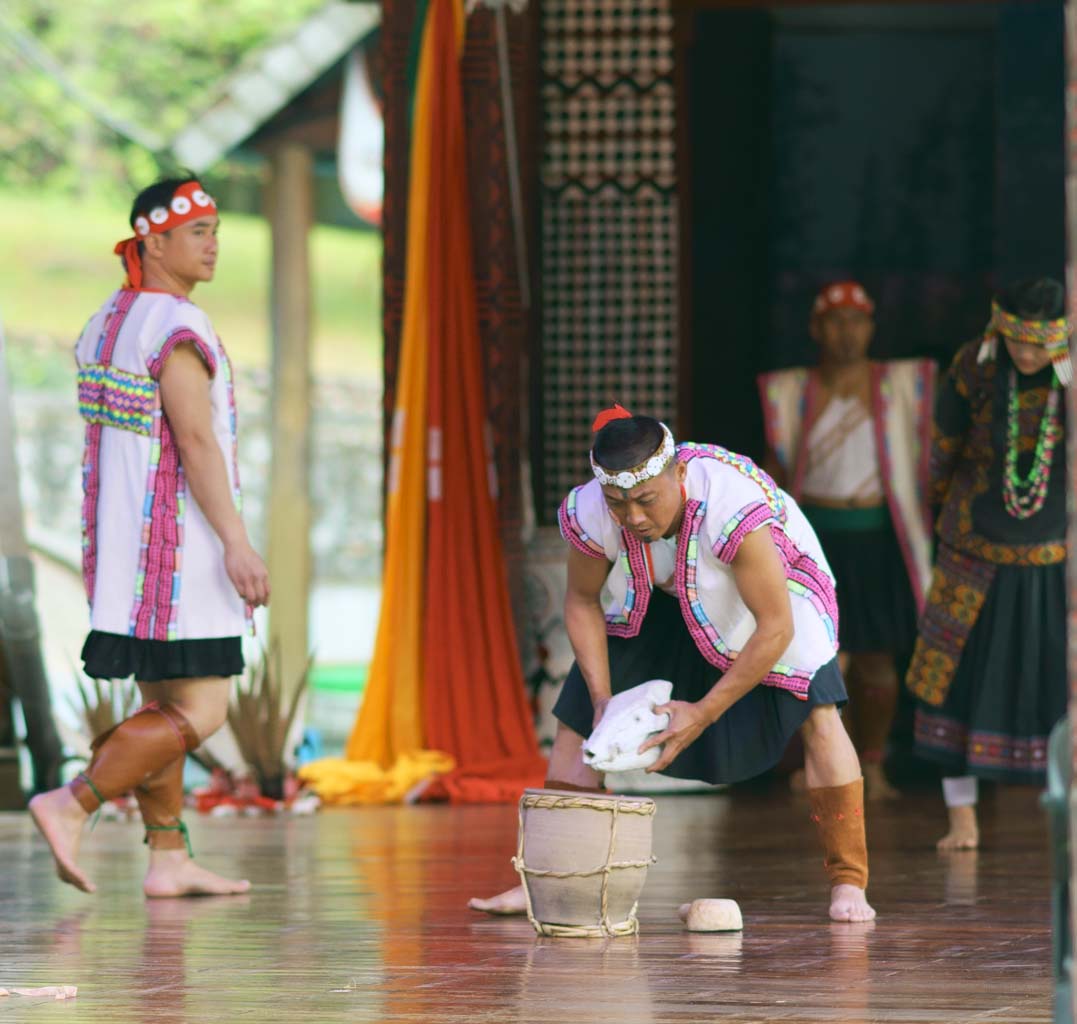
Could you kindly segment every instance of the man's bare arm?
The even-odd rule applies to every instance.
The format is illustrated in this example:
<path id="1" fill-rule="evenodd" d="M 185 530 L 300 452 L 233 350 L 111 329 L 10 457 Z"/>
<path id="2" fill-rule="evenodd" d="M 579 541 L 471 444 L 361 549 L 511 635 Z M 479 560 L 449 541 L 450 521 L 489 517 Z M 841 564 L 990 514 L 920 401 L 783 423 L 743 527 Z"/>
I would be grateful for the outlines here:
<path id="1" fill-rule="evenodd" d="M 250 545 L 246 529 L 235 505 L 224 458 L 213 431 L 208 369 L 192 345 L 183 344 L 176 347 L 164 363 L 159 380 L 163 409 L 176 440 L 184 473 L 192 494 L 224 547 L 226 572 L 240 596 L 253 605 L 267 604 L 270 592 L 268 574 L 262 560 Z"/>
<path id="2" fill-rule="evenodd" d="M 571 645 L 597 713 L 611 695 L 605 614 L 601 604 L 601 593 L 610 569 L 610 563 L 604 559 L 591 558 L 570 547 L 568 558 L 568 583 L 564 606 L 564 620 Z"/>
<path id="3" fill-rule="evenodd" d="M 793 618 L 784 564 L 768 529 L 760 529 L 748 535 L 741 544 L 731 564 L 739 595 L 755 619 L 756 629 L 729 669 L 701 702 L 711 721 L 715 721 L 742 696 L 755 686 L 769 672 L 793 639 Z"/>
<path id="4" fill-rule="evenodd" d="M 728 709 L 762 680 L 791 642 L 793 635 L 793 621 L 784 565 L 768 530 L 762 529 L 752 533 L 742 542 L 732 564 L 739 595 L 756 620 L 756 629 L 727 672 L 698 703 L 675 701 L 654 708 L 657 713 L 669 712 L 671 719 L 666 730 L 648 740 L 640 750 L 663 744 L 662 756 L 648 771 L 662 771 L 711 724 L 717 721 Z"/>

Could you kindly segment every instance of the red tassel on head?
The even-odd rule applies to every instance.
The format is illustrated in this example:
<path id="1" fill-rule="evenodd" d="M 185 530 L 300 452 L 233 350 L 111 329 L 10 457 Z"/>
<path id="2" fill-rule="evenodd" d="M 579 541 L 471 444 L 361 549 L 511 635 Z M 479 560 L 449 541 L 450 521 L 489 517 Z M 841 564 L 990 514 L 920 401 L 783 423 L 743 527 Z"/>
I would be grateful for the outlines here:
<path id="1" fill-rule="evenodd" d="M 127 275 L 125 286 L 138 290 L 142 285 L 142 267 L 138 249 L 138 238 L 132 237 L 116 243 L 113 252 L 120 257 Z"/>
<path id="2" fill-rule="evenodd" d="M 632 414 L 618 403 L 615 403 L 612 407 L 601 411 L 595 418 L 592 425 L 592 432 L 596 433 L 613 420 L 632 418 Z"/>

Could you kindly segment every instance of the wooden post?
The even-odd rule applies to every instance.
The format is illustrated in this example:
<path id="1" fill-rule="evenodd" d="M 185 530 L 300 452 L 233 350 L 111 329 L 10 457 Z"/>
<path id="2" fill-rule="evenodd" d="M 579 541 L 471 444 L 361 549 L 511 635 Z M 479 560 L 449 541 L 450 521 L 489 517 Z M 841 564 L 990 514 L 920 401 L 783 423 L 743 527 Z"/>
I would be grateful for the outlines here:
<path id="1" fill-rule="evenodd" d="M 36 606 L 34 570 L 24 526 L 15 445 L 15 418 L 8 378 L 4 335 L 0 324 L 0 494 L 0 676 L 0 704 L 6 704 L 12 695 L 18 697 L 23 713 L 34 772 L 34 789 L 41 791 L 59 785 L 63 749 L 52 715 L 49 685 L 44 663 Z M 0 810 L 21 806 L 18 758 L 14 746 L 8 709 L 0 718 Z"/>
<path id="2" fill-rule="evenodd" d="M 271 175 L 268 194 L 272 244 L 271 318 L 272 322 L 271 465 L 268 511 L 268 562 L 272 591 L 269 624 L 270 642 L 279 644 L 284 691 L 293 690 L 305 665 L 309 644 L 308 611 L 311 573 L 310 537 L 311 517 L 309 488 L 310 438 L 310 376 L 311 295 L 309 235 L 313 217 L 313 162 L 310 150 L 300 143 L 282 142 L 270 152 Z"/>

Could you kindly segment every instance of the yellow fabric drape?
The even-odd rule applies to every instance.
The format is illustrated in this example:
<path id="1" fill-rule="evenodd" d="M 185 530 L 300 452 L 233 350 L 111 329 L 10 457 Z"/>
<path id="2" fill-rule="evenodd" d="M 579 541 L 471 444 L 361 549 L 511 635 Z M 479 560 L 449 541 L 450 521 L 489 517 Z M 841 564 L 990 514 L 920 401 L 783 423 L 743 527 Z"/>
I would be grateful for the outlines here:
<path id="1" fill-rule="evenodd" d="M 467 802 L 511 802 L 526 786 L 540 785 L 547 767 L 537 745 L 517 651 L 486 442 L 485 386 L 469 209 L 466 116 L 460 69 L 466 26 L 463 0 L 420 0 L 421 34 L 412 120 L 404 313 L 397 395 L 390 450 L 383 603 L 365 700 L 342 761 L 322 761 L 299 773 L 330 803 L 368 803 L 401 800 L 422 790 L 427 798 Z M 430 742 L 448 753 L 423 749 Z"/>
<path id="2" fill-rule="evenodd" d="M 410 754 L 402 754 L 388 769 L 370 760 L 356 761 L 329 757 L 304 766 L 299 773 L 304 782 L 316 791 L 324 802 L 337 805 L 352 805 L 398 803 L 403 801 L 414 787 L 433 776 L 452 771 L 455 760 L 448 755 L 430 751 L 418 751 Z"/>
<path id="3" fill-rule="evenodd" d="M 415 94 L 410 159 L 405 293 L 398 382 L 390 444 L 382 607 L 362 708 L 346 745 L 346 761 L 327 759 L 303 767 L 298 775 L 329 803 L 397 802 L 417 782 L 455 767 L 451 756 L 423 750 L 423 619 L 426 523 L 426 469 L 429 252 L 427 242 L 432 172 L 433 48 L 436 42 L 428 9 L 423 31 Z"/>
<path id="4" fill-rule="evenodd" d="M 398 381 L 390 443 L 389 484 L 387 489 L 386 544 L 380 620 L 361 711 L 345 750 L 350 760 L 371 760 L 387 768 L 397 757 L 422 748 L 422 637 L 425 542 L 425 459 L 428 334 L 426 292 L 429 269 L 425 237 L 429 215 L 431 127 L 430 123 L 431 49 L 434 40 L 429 18 L 424 28 L 416 95 L 410 157 L 406 283 Z"/>

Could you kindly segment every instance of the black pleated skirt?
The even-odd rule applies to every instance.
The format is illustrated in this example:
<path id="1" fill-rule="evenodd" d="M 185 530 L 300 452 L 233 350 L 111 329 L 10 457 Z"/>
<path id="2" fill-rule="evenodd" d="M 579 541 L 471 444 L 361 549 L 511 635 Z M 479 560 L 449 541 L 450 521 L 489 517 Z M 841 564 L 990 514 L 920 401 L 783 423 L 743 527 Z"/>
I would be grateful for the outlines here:
<path id="1" fill-rule="evenodd" d="M 839 636 L 841 651 L 849 653 L 905 653 L 912 650 L 916 639 L 918 612 L 908 573 L 892 523 L 886 510 L 849 510 L 855 513 L 878 511 L 879 524 L 868 528 L 833 529 L 843 518 L 843 510 L 820 509 L 805 505 L 802 510 L 812 524 L 835 577 L 839 616 Z"/>
<path id="2" fill-rule="evenodd" d="M 766 685 L 757 685 L 712 725 L 662 773 L 673 777 L 698 780 L 713 784 L 741 782 L 767 771 L 780 760 L 789 741 L 815 706 L 833 704 L 843 706 L 848 698 L 836 658 L 816 671 L 805 701 L 787 691 Z M 657 589 L 653 594 L 639 635 L 633 638 L 608 637 L 608 651 L 613 694 L 656 678 L 673 682 L 672 700 L 698 702 L 722 676 L 699 652 L 683 620 L 678 601 Z M 567 676 L 553 713 L 557 719 L 582 737 L 590 735 L 594 710 L 581 672 L 575 663 Z"/>
<path id="3" fill-rule="evenodd" d="M 971 632 L 943 704 L 937 707 L 918 701 L 915 718 L 915 753 L 939 764 L 948 776 L 972 775 L 1005 782 L 1039 784 L 1044 781 L 1048 738 L 1053 725 L 1067 712 L 1066 610 L 1065 563 L 1039 567 L 999 567 Z"/>
<path id="4" fill-rule="evenodd" d="M 235 637 L 165 641 L 144 639 L 94 630 L 89 633 L 82 650 L 85 673 L 92 678 L 119 680 L 134 677 L 135 681 L 150 683 L 175 679 L 228 677 L 240 674 L 244 667 L 241 637 Z"/>

